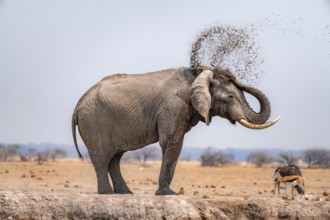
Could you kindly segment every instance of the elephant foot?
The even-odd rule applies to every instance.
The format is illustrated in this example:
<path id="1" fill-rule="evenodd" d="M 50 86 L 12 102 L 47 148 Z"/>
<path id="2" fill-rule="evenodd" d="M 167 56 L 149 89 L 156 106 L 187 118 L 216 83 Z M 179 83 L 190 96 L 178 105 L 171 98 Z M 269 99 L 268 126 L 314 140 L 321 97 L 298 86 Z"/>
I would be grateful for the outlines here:
<path id="1" fill-rule="evenodd" d="M 134 193 L 130 190 L 128 189 L 126 190 L 117 190 L 119 191 L 115 190 L 116 195 L 117 194 L 132 194 Z"/>
<path id="2" fill-rule="evenodd" d="M 112 191 L 102 191 L 100 192 L 99 190 L 98 194 L 106 195 L 109 194 L 114 194 L 114 192 Z"/>
<path id="3" fill-rule="evenodd" d="M 98 194 L 114 194 L 115 192 L 111 189 L 99 189 L 98 192 Z"/>
<path id="4" fill-rule="evenodd" d="M 156 191 L 155 195 L 177 195 L 179 194 L 175 192 L 169 188 L 160 188 Z"/>

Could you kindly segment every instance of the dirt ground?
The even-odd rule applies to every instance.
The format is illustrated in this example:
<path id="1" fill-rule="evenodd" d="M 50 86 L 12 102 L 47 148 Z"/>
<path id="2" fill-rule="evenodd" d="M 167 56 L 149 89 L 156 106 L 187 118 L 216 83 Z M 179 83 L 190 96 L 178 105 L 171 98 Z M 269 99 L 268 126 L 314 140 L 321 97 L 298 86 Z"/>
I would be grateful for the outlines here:
<path id="1" fill-rule="evenodd" d="M 257 168 L 250 164 L 215 167 L 201 167 L 199 162 L 178 162 L 171 188 L 183 196 L 153 196 L 158 187 L 158 179 L 160 167 L 160 161 L 148 162 L 147 167 L 142 167 L 138 164 L 122 164 L 122 173 L 128 185 L 135 195 L 121 195 L 101 196 L 97 195 L 97 187 L 95 174 L 92 164 L 88 161 L 81 162 L 77 159 L 64 159 L 55 161 L 49 161 L 40 166 L 35 162 L 0 162 L 0 219 L 319 219 L 330 219 L 330 169 L 301 169 L 305 180 L 306 196 L 301 198 L 297 195 L 292 197 L 289 189 L 280 195 L 271 193 L 274 186 L 272 176 L 276 167 Z"/>
<path id="2" fill-rule="evenodd" d="M 281 189 L 282 195 L 270 193 L 274 187 L 272 179 L 273 173 L 276 167 L 257 168 L 252 165 L 234 165 L 218 167 L 201 167 L 199 162 L 183 162 L 179 161 L 176 170 L 172 185 L 173 190 L 191 198 L 212 199 L 228 198 L 234 200 L 253 198 L 270 198 L 286 196 L 291 198 L 290 189 L 285 193 L 284 187 Z M 43 165 L 39 165 L 35 162 L 0 162 L 0 190 L 8 190 L 28 192 L 61 192 L 59 193 L 71 192 L 89 194 L 96 194 L 97 188 L 95 173 L 92 164 L 88 161 L 81 162 L 77 159 L 63 159 L 61 160 L 45 162 Z M 160 167 L 160 161 L 147 162 L 147 167 L 142 167 L 138 164 L 121 164 L 122 173 L 130 189 L 137 195 L 153 195 L 158 187 L 158 179 Z M 314 198 L 322 198 L 327 202 L 330 198 L 327 193 L 330 193 L 330 169 L 312 169 L 302 168 L 302 172 L 305 179 L 305 188 L 307 196 L 311 196 Z"/>

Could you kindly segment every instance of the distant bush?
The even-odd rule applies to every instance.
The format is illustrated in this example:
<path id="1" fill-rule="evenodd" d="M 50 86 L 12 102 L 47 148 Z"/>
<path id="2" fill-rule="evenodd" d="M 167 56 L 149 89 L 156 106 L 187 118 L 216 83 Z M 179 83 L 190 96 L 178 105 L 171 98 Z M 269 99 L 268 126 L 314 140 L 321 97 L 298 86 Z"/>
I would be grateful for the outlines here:
<path id="1" fill-rule="evenodd" d="M 156 160 L 160 158 L 161 156 L 160 152 L 160 148 L 159 146 L 151 145 L 132 151 L 126 152 L 123 156 L 122 161 L 128 163 L 136 161 L 144 166 L 146 165 L 146 161 L 149 160 Z"/>
<path id="2" fill-rule="evenodd" d="M 288 153 L 286 152 L 284 152 L 279 154 L 279 159 L 277 159 L 277 162 L 281 163 L 285 165 L 297 165 L 298 162 L 300 158 L 296 156 L 293 156 L 292 152 Z"/>
<path id="3" fill-rule="evenodd" d="M 54 160 L 55 162 L 56 158 L 61 158 L 66 157 L 67 153 L 66 150 L 60 148 L 56 148 L 52 149 L 47 149 L 43 151 L 35 151 L 34 155 L 38 164 L 41 165 L 50 158 L 51 158 L 53 162 Z"/>
<path id="4" fill-rule="evenodd" d="M 250 153 L 248 157 L 247 156 L 247 161 L 252 163 L 256 165 L 256 167 L 261 167 L 265 164 L 267 164 L 271 163 L 275 161 L 275 158 L 274 158 L 270 155 L 263 151 L 256 151 L 251 153 Z"/>
<path id="5" fill-rule="evenodd" d="M 233 163 L 234 157 L 232 154 L 226 153 L 221 150 L 214 149 L 210 147 L 209 147 L 202 153 L 200 157 L 201 161 L 201 166 L 214 166 L 228 164 Z"/>
<path id="6" fill-rule="evenodd" d="M 319 167 L 323 167 L 330 168 L 330 149 L 324 148 L 310 148 L 303 151 L 303 160 L 308 164 L 308 168 Z"/>
<path id="7" fill-rule="evenodd" d="M 6 146 L 7 145 L 1 144 L 0 145 L 0 161 L 8 161 L 12 159 L 14 157 L 19 155 L 20 145 L 16 144 L 10 144 Z"/>

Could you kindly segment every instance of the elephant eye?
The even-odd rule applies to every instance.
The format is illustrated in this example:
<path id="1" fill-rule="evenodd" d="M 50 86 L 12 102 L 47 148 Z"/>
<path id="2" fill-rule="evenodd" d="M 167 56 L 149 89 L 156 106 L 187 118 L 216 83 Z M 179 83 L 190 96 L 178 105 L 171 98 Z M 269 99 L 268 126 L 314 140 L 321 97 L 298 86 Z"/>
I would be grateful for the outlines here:
<path id="1" fill-rule="evenodd" d="M 234 99 L 234 95 L 233 94 L 229 94 L 228 97 L 230 99 Z"/>

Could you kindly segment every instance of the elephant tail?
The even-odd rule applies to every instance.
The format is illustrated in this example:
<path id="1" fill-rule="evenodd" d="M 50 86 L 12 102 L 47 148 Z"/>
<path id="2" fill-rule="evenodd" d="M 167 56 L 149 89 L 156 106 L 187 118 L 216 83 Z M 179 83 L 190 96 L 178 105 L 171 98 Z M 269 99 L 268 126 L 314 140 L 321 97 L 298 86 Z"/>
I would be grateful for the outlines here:
<path id="1" fill-rule="evenodd" d="M 78 125 L 78 112 L 75 110 L 72 117 L 72 133 L 75 146 L 80 159 L 83 161 L 83 157 L 78 147 L 76 135 L 76 125 Z"/>

